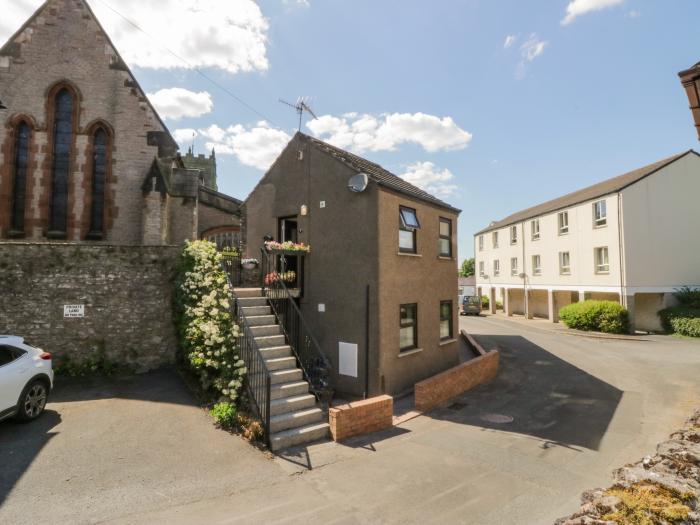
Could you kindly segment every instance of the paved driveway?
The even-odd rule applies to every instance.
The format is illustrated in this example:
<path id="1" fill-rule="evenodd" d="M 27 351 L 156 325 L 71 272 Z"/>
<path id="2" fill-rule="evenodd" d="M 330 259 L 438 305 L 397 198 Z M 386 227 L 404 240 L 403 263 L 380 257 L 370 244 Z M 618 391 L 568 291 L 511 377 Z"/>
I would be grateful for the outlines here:
<path id="1" fill-rule="evenodd" d="M 0 447 L 18 450 L 18 443 L 31 442 L 32 458 L 14 461 L 12 470 L 25 472 L 21 479 L 8 479 L 13 489 L 0 512 L 0 522 L 22 523 L 22 507 L 38 519 L 25 522 L 86 522 L 102 520 L 121 523 L 399 523 L 545 524 L 576 509 L 581 490 L 610 483 L 612 469 L 646 454 L 700 404 L 700 342 L 658 337 L 649 342 L 596 340 L 556 334 L 498 318 L 463 318 L 460 323 L 487 347 L 498 347 L 502 353 L 502 371 L 497 379 L 461 397 L 456 402 L 393 429 L 343 444 L 326 443 L 297 450 L 270 461 L 235 438 L 214 430 L 184 392 L 182 400 L 163 404 L 167 389 L 150 399 L 134 384 L 133 398 L 113 396 L 111 388 L 102 400 L 67 400 L 53 405 L 41 430 L 0 424 Z M 39 501 L 59 514 L 55 520 L 42 509 L 32 510 Z M 9 484 L 5 475 L 0 474 L 3 488 Z M 97 413 L 94 407 L 108 400 Z"/>

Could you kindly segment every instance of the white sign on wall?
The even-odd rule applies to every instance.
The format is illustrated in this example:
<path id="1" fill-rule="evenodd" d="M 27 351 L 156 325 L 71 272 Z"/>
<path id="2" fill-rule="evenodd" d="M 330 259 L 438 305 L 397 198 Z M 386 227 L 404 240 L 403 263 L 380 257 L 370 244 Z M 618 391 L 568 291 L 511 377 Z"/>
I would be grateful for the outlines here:
<path id="1" fill-rule="evenodd" d="M 84 305 L 64 305 L 64 318 L 85 318 Z"/>
<path id="2" fill-rule="evenodd" d="M 350 343 L 340 342 L 339 345 L 339 374 L 352 377 L 358 377 L 358 345 Z"/>

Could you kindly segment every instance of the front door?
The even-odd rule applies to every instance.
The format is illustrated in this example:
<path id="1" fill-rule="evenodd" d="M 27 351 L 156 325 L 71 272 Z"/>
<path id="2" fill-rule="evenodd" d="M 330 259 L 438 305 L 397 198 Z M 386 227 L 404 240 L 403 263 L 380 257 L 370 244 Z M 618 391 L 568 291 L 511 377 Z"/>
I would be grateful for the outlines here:
<path id="1" fill-rule="evenodd" d="M 298 243 L 298 227 L 297 220 L 296 216 L 292 217 L 287 217 L 279 219 L 279 236 L 280 242 L 290 241 L 294 243 Z"/>
<path id="2" fill-rule="evenodd" d="M 287 255 L 282 257 L 280 262 L 281 270 L 285 275 L 285 284 L 290 288 L 299 288 L 299 277 L 298 272 L 300 267 L 298 257 L 293 255 Z M 297 216 L 279 218 L 279 236 L 280 242 L 285 242 L 290 241 L 294 243 L 298 243 L 298 227 Z"/>

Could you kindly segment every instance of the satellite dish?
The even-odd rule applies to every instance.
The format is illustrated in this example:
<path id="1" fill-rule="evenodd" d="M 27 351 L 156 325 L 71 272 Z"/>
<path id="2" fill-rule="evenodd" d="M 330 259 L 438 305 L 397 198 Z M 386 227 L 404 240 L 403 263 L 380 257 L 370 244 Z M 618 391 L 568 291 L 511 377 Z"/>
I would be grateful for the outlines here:
<path id="1" fill-rule="evenodd" d="M 348 180 L 348 187 L 352 192 L 356 193 L 360 193 L 364 191 L 368 185 L 368 175 L 365 173 L 360 173 L 353 176 Z"/>

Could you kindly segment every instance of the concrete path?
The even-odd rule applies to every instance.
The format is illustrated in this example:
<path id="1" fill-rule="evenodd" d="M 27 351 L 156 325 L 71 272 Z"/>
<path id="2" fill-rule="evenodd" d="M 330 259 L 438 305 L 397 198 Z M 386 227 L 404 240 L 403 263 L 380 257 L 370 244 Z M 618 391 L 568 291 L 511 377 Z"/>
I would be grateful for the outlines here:
<path id="1" fill-rule="evenodd" d="M 0 509 L 0 522 L 16 523 L 109 522 L 129 524 L 252 523 L 409 523 L 546 524 L 576 509 L 583 489 L 610 484 L 612 469 L 648 454 L 700 404 L 700 342 L 665 338 L 651 342 L 596 340 L 564 336 L 493 318 L 461 318 L 461 327 L 474 334 L 485 348 L 499 347 L 503 371 L 496 380 L 462 396 L 450 405 L 411 420 L 391 430 L 339 444 L 327 443 L 299 449 L 271 461 L 234 438 L 211 429 L 203 413 L 189 405 L 165 405 L 178 410 L 169 415 L 149 412 L 148 400 L 124 402 L 118 419 L 128 428 L 110 425 L 129 445 L 113 443 L 101 451 L 95 437 L 109 439 L 106 432 L 69 427 L 44 443 Z M 73 490 L 63 482 L 74 463 L 97 465 L 90 481 Z M 51 405 L 67 424 L 77 420 L 70 402 Z M 14 428 L 0 424 L 0 451 L 10 441 Z M 175 425 L 164 443 L 161 428 Z M 117 457 L 127 453 L 128 465 L 121 466 Z M 195 439 L 202 450 L 192 453 Z M 85 414 L 78 420 L 89 423 Z"/>

